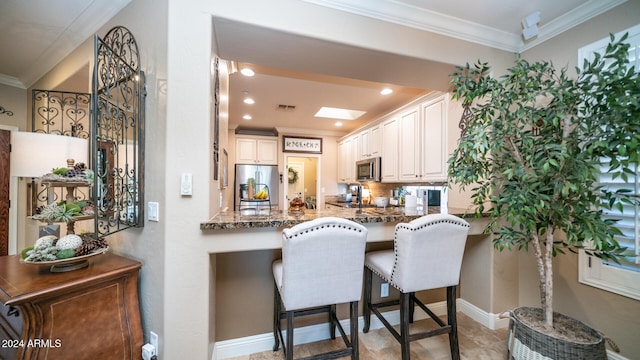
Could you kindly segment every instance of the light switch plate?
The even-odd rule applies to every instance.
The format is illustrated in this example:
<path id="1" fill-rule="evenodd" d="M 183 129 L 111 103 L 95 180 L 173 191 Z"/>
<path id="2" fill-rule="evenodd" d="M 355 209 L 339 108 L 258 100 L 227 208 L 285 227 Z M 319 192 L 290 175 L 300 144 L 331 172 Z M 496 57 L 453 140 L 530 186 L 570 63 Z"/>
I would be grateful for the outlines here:
<path id="1" fill-rule="evenodd" d="M 192 195 L 192 190 L 193 178 L 191 173 L 182 173 L 181 176 L 181 195 Z"/>
<path id="2" fill-rule="evenodd" d="M 157 202 L 149 202 L 148 205 L 148 210 L 147 212 L 149 221 L 159 221 L 159 203 Z"/>

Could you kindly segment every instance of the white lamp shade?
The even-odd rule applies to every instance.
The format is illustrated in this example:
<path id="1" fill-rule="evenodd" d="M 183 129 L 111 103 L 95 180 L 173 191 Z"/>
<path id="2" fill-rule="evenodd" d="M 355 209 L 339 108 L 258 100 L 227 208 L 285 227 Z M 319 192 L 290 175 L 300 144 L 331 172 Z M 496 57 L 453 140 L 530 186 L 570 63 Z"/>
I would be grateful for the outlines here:
<path id="1" fill-rule="evenodd" d="M 76 163 L 81 162 L 87 163 L 88 157 L 88 140 L 74 137 L 40 133 L 11 131 L 11 140 L 10 175 L 20 177 L 40 177 L 45 174 L 51 173 L 52 168 L 67 167 L 67 159 L 73 159 Z"/>

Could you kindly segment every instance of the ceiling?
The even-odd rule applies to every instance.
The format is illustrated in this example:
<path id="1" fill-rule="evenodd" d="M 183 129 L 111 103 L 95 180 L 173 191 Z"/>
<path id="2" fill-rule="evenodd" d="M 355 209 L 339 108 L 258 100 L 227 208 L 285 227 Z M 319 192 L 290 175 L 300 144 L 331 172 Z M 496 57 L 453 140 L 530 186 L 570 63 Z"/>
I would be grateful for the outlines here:
<path id="1" fill-rule="evenodd" d="M 406 71 L 405 78 L 433 79 L 433 89 L 447 80 L 441 77 L 452 69 L 448 65 L 417 60 L 294 35 L 214 18 L 215 32 L 221 58 L 227 60 L 235 66 L 251 65 L 257 74 L 250 78 L 234 73 L 230 76 L 230 126 L 273 127 L 280 129 L 303 129 L 307 132 L 321 132 L 346 133 L 428 91 L 408 81 L 396 81 L 398 72 Z M 627 0 L 454 0 L 450 1 L 430 0 L 299 0 L 318 5 L 433 32 L 512 52 L 523 51 L 614 7 Z M 50 6 L 52 0 L 1 0 L 0 8 L 0 83 L 21 88 L 28 88 L 74 49 L 100 29 L 109 20 L 132 0 L 56 0 L 56 6 Z M 340 129 L 334 126 L 335 120 L 313 118 L 319 106 L 339 107 L 367 111 L 359 120 L 346 122 Z M 541 18 L 537 37 L 527 42 L 522 41 L 521 18 L 540 10 Z M 242 103 L 246 91 L 257 102 L 250 107 Z M 391 86 L 395 93 L 383 97 L 378 92 L 384 86 Z M 286 44 L 283 51 L 274 50 L 274 44 Z M 247 112 L 254 118 L 250 122 L 241 118 Z M 395 64 L 394 72 L 388 71 L 389 64 Z M 237 47 L 238 42 L 244 44 L 244 49 Z M 331 59 L 321 54 L 332 53 Z"/>

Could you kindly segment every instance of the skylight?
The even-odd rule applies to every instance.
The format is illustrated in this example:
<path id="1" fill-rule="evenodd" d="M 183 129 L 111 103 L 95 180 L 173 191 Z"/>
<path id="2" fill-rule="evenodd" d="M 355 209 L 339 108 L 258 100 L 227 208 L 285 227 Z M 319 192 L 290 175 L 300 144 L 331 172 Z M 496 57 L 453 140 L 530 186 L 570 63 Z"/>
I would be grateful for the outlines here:
<path id="1" fill-rule="evenodd" d="M 365 111 L 352 110 L 346 109 L 326 107 L 322 107 L 315 115 L 315 117 L 329 118 L 333 119 L 348 120 L 354 120 L 358 118 L 363 115 Z"/>

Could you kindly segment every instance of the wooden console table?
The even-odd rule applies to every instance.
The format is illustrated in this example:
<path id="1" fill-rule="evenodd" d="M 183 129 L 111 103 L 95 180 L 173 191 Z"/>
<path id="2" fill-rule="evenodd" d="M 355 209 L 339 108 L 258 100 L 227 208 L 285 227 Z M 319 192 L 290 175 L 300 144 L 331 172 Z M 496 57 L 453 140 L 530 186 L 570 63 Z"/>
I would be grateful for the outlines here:
<path id="1" fill-rule="evenodd" d="M 51 273 L 48 266 L 21 264 L 18 255 L 0 256 L 0 359 L 140 359 L 143 342 L 138 295 L 138 274 L 142 264 L 137 261 L 109 253 L 90 258 L 88 268 L 62 273 Z"/>

